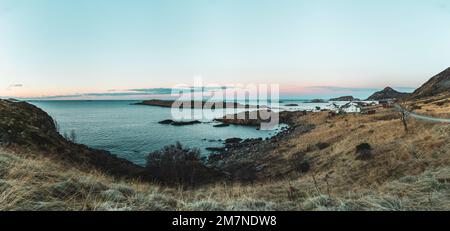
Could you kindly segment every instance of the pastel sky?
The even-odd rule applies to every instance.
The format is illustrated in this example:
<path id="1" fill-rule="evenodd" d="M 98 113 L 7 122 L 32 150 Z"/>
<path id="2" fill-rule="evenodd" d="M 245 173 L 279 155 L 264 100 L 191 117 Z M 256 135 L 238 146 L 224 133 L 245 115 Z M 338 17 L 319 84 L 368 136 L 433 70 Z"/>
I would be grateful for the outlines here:
<path id="1" fill-rule="evenodd" d="M 61 95 L 83 95 L 111 97 L 117 94 L 131 93 L 125 97 L 133 97 L 133 89 L 169 88 L 177 84 L 191 84 L 195 76 L 202 76 L 205 82 L 223 85 L 241 83 L 280 83 L 282 94 L 297 97 L 308 95 L 363 94 L 389 85 L 401 89 L 411 89 L 417 87 L 434 75 L 450 66 L 450 4 L 444 0 L 196 0 L 0 0 L 0 96 L 26 98 Z"/>

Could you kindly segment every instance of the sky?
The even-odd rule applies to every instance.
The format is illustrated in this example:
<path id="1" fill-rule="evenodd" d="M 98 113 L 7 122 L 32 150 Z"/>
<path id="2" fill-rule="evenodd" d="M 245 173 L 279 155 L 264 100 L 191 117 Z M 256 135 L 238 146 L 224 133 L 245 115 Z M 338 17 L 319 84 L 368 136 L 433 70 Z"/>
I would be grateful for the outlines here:
<path id="1" fill-rule="evenodd" d="M 57 98 L 61 96 L 79 98 L 148 97 L 179 84 L 192 84 L 196 76 L 201 77 L 205 83 L 212 83 L 224 86 L 236 84 L 279 84 L 282 96 L 299 97 L 327 95 L 333 96 L 351 94 L 362 96 L 388 86 L 407 91 L 417 88 L 431 77 L 450 66 L 450 2 L 443 0 L 204 0 L 0 0 L 0 96 L 22 98 Z"/>

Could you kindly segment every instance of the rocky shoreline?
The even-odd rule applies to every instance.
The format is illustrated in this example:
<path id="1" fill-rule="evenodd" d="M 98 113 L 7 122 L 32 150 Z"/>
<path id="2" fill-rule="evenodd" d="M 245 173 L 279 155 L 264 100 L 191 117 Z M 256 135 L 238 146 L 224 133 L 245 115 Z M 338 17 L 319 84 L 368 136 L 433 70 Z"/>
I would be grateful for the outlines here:
<path id="1" fill-rule="evenodd" d="M 301 134 L 308 133 L 316 127 L 311 124 L 306 124 L 304 125 L 298 125 L 286 128 L 286 129 L 274 136 L 266 139 L 258 138 L 240 140 L 236 140 L 233 142 L 225 142 L 225 147 L 217 148 L 210 148 L 209 150 L 214 152 L 208 157 L 208 165 L 212 166 L 228 175 L 231 179 L 239 181 L 250 181 L 253 179 L 247 179 L 249 174 L 253 176 L 256 180 L 256 175 L 264 170 L 267 164 L 264 164 L 264 159 L 267 154 L 278 149 L 282 140 L 287 140 L 291 137 L 298 136 Z M 245 174 L 241 171 L 245 170 Z"/>
<path id="2" fill-rule="evenodd" d="M 296 117 L 305 115 L 308 113 L 305 111 L 298 111 L 290 112 L 288 111 L 276 112 L 269 110 L 259 110 L 257 111 L 250 111 L 239 113 L 232 115 L 227 115 L 221 118 L 214 120 L 223 124 L 225 124 L 221 126 L 230 125 L 238 125 L 245 126 L 260 127 L 262 123 L 268 123 L 273 118 L 278 117 L 280 123 L 291 125 L 296 124 L 293 122 Z M 270 119 L 263 119 L 268 118 Z"/>
<path id="3" fill-rule="evenodd" d="M 289 125 L 276 135 L 266 139 L 260 138 L 246 139 L 234 138 L 228 139 L 224 141 L 224 147 L 213 147 L 206 149 L 213 152 L 208 159 L 208 165 L 212 166 L 228 175 L 231 179 L 239 181 L 250 181 L 254 178 L 268 166 L 263 163 L 266 154 L 278 149 L 282 141 L 309 132 L 315 128 L 315 125 L 309 124 L 300 124 L 295 120 L 308 114 L 302 111 L 292 112 L 285 111 L 278 114 L 281 123 Z M 243 119 L 240 120 L 222 121 L 226 123 L 237 124 L 255 124 L 256 122 Z"/>

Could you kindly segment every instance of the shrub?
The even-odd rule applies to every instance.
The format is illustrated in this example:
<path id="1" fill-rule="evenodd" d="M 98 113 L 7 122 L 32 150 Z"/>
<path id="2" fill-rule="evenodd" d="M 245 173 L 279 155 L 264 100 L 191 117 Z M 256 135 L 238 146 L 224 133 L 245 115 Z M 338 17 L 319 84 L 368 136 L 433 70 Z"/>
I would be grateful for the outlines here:
<path id="1" fill-rule="evenodd" d="M 330 145 L 329 143 L 325 143 L 321 142 L 317 144 L 316 143 L 317 148 L 319 148 L 321 150 L 328 148 Z"/>
<path id="2" fill-rule="evenodd" d="M 419 105 L 417 105 L 413 104 L 415 105 L 411 105 L 410 109 L 411 111 L 418 110 L 419 110 L 423 108 Z"/>
<path id="3" fill-rule="evenodd" d="M 443 106 L 449 102 L 448 100 L 443 100 L 445 101 L 440 101 L 435 103 L 435 105 L 439 106 Z"/>
<path id="4" fill-rule="evenodd" d="M 200 201 L 196 201 L 187 205 L 187 207 L 189 210 L 196 211 L 224 211 L 226 208 L 221 204 L 215 201 L 208 201 L 202 200 Z"/>
<path id="5" fill-rule="evenodd" d="M 109 201 L 116 202 L 125 201 L 127 199 L 120 191 L 112 189 L 111 189 L 104 191 L 99 194 L 105 199 Z"/>
<path id="6" fill-rule="evenodd" d="M 240 161 L 229 164 L 227 171 L 231 172 L 232 174 L 232 178 L 237 181 L 239 181 L 245 183 L 249 183 L 253 184 L 257 178 L 257 171 L 252 161 L 244 160 L 246 161 Z"/>
<path id="7" fill-rule="evenodd" d="M 135 201 L 135 204 L 138 204 L 139 207 L 137 207 L 138 210 L 151 211 L 176 211 L 179 203 L 178 202 L 173 196 L 169 195 L 165 195 L 158 193 L 153 193 L 149 195 L 146 195 L 138 194 Z"/>
<path id="8" fill-rule="evenodd" d="M 305 154 L 304 152 L 300 152 L 293 155 L 290 160 L 291 165 L 295 171 L 302 173 L 305 173 L 309 171 L 311 167 L 308 159 L 305 158 Z"/>
<path id="9" fill-rule="evenodd" d="M 69 180 L 62 181 L 54 184 L 50 186 L 48 190 L 52 196 L 58 198 L 62 199 L 80 197 L 82 196 L 83 187 L 80 183 L 71 179 L 67 179 Z"/>
<path id="10" fill-rule="evenodd" d="M 302 172 L 300 173 L 305 173 L 309 171 L 311 167 L 310 168 L 310 164 L 308 160 L 304 160 L 302 161 L 299 163 L 298 163 L 297 167 L 297 171 Z"/>
<path id="11" fill-rule="evenodd" d="M 156 180 L 166 184 L 185 185 L 195 186 L 197 184 L 203 183 L 215 178 L 217 176 L 217 172 L 205 166 L 200 155 L 200 151 L 197 149 L 184 148 L 179 142 L 174 145 L 170 145 L 163 148 L 162 150 L 153 152 L 148 155 L 147 160 L 146 169 Z"/>
<path id="12" fill-rule="evenodd" d="M 227 210 L 236 211 L 274 211 L 275 205 L 275 203 L 263 200 L 248 198 L 245 199 L 233 201 L 233 203 L 229 206 L 228 206 Z"/>
<path id="13" fill-rule="evenodd" d="M 356 147 L 356 152 L 357 156 L 356 159 L 359 160 L 368 160 L 372 158 L 372 148 L 370 144 L 366 143 L 362 143 Z"/>

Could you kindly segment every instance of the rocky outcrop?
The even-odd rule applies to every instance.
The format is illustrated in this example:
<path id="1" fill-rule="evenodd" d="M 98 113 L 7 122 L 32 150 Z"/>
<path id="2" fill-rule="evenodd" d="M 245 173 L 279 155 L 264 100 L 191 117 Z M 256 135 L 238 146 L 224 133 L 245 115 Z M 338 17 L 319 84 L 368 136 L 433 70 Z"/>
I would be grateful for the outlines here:
<path id="1" fill-rule="evenodd" d="M 262 113 L 271 113 L 267 111 L 256 111 L 252 112 L 244 112 L 233 115 L 227 115 L 222 118 L 216 119 L 214 120 L 220 122 L 223 124 L 227 124 L 229 125 L 231 124 L 236 125 L 247 126 L 260 127 L 261 123 L 265 122 L 264 121 L 261 117 Z M 264 117 L 262 118 L 266 118 L 268 117 Z"/>
<path id="2" fill-rule="evenodd" d="M 230 138 L 225 140 L 225 144 L 228 146 L 238 144 L 243 141 L 242 140 L 241 138 Z"/>
<path id="3" fill-rule="evenodd" d="M 197 120 L 193 121 L 175 121 L 168 119 L 170 120 L 164 120 L 159 122 L 159 124 L 169 125 L 178 126 L 186 126 L 190 125 L 201 124 L 201 122 Z"/>
<path id="4" fill-rule="evenodd" d="M 381 91 L 376 92 L 367 99 L 371 101 L 393 99 L 403 99 L 408 97 L 409 95 L 410 97 L 410 93 L 405 93 L 399 92 L 390 87 L 387 87 Z"/>
<path id="5" fill-rule="evenodd" d="M 305 115 L 308 113 L 305 111 L 298 111 L 292 112 L 284 111 L 279 113 L 268 110 L 260 110 L 258 111 L 244 112 L 232 115 L 227 115 L 222 118 L 216 119 L 214 120 L 224 124 L 228 124 L 245 126 L 260 127 L 262 123 L 270 122 L 271 119 L 278 117 L 280 123 L 291 125 L 295 119 Z"/>
<path id="6" fill-rule="evenodd" d="M 433 77 L 423 85 L 419 88 L 413 92 L 411 98 L 416 99 L 433 96 L 443 93 L 450 93 L 450 68 L 447 68 L 447 69 Z"/>
<path id="7" fill-rule="evenodd" d="M 231 125 L 229 124 L 222 124 L 224 123 L 220 124 L 213 125 L 213 127 L 219 128 L 222 127 L 228 127 Z"/>

